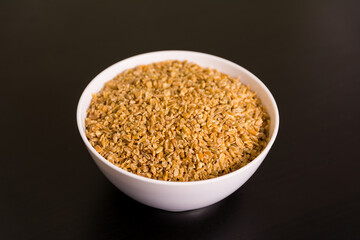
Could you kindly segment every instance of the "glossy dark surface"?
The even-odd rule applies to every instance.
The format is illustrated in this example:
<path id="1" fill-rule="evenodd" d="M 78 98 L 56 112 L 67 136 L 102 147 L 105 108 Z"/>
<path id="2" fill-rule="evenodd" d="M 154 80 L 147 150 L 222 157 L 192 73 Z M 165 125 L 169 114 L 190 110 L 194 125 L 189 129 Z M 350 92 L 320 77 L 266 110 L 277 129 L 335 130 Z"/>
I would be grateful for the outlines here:
<path id="1" fill-rule="evenodd" d="M 1 133 L 0 188 L 0 239 L 360 239 L 360 181 L 359 177 L 360 161 L 360 106 L 360 5 L 358 1 L 226 1 L 184 1 L 173 3 L 162 1 L 14 1 L 0 1 L 0 67 L 1 71 L 0 118 Z M 213 54 L 230 60 L 250 70 L 268 86 L 277 101 L 280 113 L 280 129 L 278 137 L 267 158 L 254 175 L 243 187 L 226 199 L 208 208 L 182 213 L 171 213 L 146 207 L 127 197 L 110 184 L 93 163 L 78 133 L 75 118 L 76 105 L 81 93 L 90 80 L 108 66 L 127 57 L 146 52 L 171 49 L 193 50 Z"/>

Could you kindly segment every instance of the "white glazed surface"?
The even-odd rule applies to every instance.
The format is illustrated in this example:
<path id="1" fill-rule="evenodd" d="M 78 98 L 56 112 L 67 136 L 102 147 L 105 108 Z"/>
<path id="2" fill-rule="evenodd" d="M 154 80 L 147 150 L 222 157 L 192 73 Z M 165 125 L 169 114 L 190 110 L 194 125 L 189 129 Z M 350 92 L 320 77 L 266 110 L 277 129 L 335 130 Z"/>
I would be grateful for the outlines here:
<path id="1" fill-rule="evenodd" d="M 215 203 L 225 198 L 235 191 L 247 181 L 257 169 L 266 156 L 274 142 L 279 128 L 279 115 L 276 103 L 270 92 L 262 82 L 255 76 L 245 69 L 236 64 L 224 59 L 211 55 L 197 52 L 187 51 L 159 51 L 139 55 L 123 60 L 107 68 L 93 79 L 85 89 L 79 101 L 77 111 L 77 123 L 80 134 L 91 156 L 104 175 L 120 190 L 132 198 L 146 205 L 169 211 L 183 211 L 201 208 Z M 128 172 L 112 164 L 102 157 L 90 144 L 85 135 L 85 126 L 86 110 L 88 109 L 93 93 L 97 93 L 103 87 L 104 83 L 112 79 L 124 70 L 140 65 L 163 61 L 171 59 L 186 60 L 196 63 L 203 67 L 211 67 L 235 77 L 239 77 L 242 83 L 250 85 L 251 90 L 255 91 L 270 115 L 271 122 L 270 127 L 270 140 L 267 146 L 260 155 L 247 165 L 238 170 L 220 177 L 207 180 L 188 182 L 169 182 L 145 178 Z"/>

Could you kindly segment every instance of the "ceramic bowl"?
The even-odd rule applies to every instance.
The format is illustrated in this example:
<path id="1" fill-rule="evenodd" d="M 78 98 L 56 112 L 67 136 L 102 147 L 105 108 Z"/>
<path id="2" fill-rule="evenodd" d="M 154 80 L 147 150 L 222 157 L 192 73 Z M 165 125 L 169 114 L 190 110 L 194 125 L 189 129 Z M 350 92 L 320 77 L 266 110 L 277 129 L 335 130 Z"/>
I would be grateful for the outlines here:
<path id="1" fill-rule="evenodd" d="M 279 115 L 276 103 L 272 95 L 266 86 L 254 75 L 242 67 L 225 59 L 211 55 L 197 52 L 187 51 L 158 51 L 143 54 L 128 58 L 114 64 L 103 71 L 90 82 L 83 92 L 79 101 L 77 111 L 77 123 L 80 134 L 91 156 L 99 168 L 103 173 L 117 188 L 130 197 L 146 205 L 157 208 L 170 211 L 183 211 L 201 208 L 215 203 L 225 198 L 241 187 L 254 173 L 267 155 L 275 140 L 279 126 Z M 172 182 L 150 179 L 128 172 L 112 164 L 100 155 L 90 144 L 85 134 L 85 126 L 86 110 L 88 109 L 93 93 L 96 93 L 103 87 L 104 83 L 110 80 L 123 71 L 138 65 L 148 64 L 165 60 L 186 60 L 196 63 L 203 67 L 209 67 L 214 68 L 233 77 L 239 77 L 242 83 L 250 85 L 251 90 L 255 91 L 270 115 L 271 121 L 269 135 L 270 139 L 265 149 L 252 162 L 241 168 L 228 174 L 213 179 L 188 182 Z"/>

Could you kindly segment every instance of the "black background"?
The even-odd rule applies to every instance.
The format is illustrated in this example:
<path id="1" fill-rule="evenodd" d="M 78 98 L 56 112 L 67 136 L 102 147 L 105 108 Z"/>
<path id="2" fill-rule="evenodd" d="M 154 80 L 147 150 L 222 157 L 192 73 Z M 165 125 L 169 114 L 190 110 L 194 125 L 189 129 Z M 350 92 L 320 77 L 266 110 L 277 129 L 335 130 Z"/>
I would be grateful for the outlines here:
<path id="1" fill-rule="evenodd" d="M 360 51 L 360 6 L 359 1 L 128 1 L 9 1 L 0 2 L 0 68 L 1 72 L 0 115 L 0 135 L 1 151 L 0 174 L 0 239 L 275 239 L 360 239 L 359 133 Z M 78 133 L 75 118 L 77 102 L 84 88 L 94 76 L 110 65 L 127 57 L 146 52 L 171 49 L 200 51 L 226 58 L 250 70 L 266 84 L 276 99 L 280 114 L 280 129 L 278 137 L 267 158 L 249 181 L 227 199 L 207 208 L 183 213 L 171 213 L 147 207 L 128 198 L 107 181 L 92 161 Z"/>

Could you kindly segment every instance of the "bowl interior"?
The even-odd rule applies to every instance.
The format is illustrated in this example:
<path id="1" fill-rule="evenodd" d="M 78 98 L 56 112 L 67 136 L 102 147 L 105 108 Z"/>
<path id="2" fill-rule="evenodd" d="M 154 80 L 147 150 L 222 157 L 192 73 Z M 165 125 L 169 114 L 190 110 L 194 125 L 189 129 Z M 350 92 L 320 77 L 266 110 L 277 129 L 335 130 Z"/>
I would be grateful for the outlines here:
<path id="1" fill-rule="evenodd" d="M 114 64 L 103 71 L 92 80 L 85 89 L 78 103 L 77 116 L 77 122 L 81 137 L 89 149 L 91 149 L 92 153 L 103 159 L 92 147 L 88 141 L 85 134 L 85 124 L 86 112 L 90 104 L 92 98 L 92 94 L 100 91 L 104 84 L 106 82 L 112 79 L 124 70 L 135 67 L 139 65 L 168 60 L 186 60 L 197 64 L 203 67 L 207 67 L 214 68 L 233 77 L 240 77 L 241 82 L 246 85 L 250 85 L 251 90 L 255 91 L 268 112 L 271 119 L 269 135 L 270 139 L 266 148 L 270 148 L 274 141 L 278 131 L 279 121 L 279 115 L 275 100 L 270 92 L 267 88 L 258 78 L 248 71 L 240 66 L 227 60 L 211 55 L 202 53 L 187 51 L 158 51 L 134 56 Z"/>

